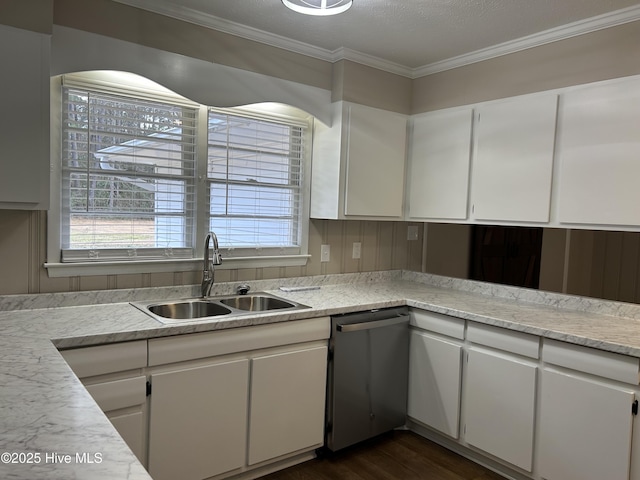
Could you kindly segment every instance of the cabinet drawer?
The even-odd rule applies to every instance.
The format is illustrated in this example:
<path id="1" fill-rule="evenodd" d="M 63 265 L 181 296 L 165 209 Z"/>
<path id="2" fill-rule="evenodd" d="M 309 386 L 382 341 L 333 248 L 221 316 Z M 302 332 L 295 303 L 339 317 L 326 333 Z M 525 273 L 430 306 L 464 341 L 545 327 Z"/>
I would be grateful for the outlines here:
<path id="1" fill-rule="evenodd" d="M 149 340 L 149 366 L 154 366 L 234 353 L 296 343 L 300 343 L 317 340 L 328 339 L 330 334 L 330 317 L 320 317 L 320 318 L 250 327 L 232 329 L 172 337 L 158 338 Z"/>
<path id="2" fill-rule="evenodd" d="M 105 412 L 142 404 L 146 401 L 146 376 L 139 376 L 133 378 L 101 383 L 90 385 L 86 385 L 86 389 L 92 396 L 101 409 Z"/>
<path id="3" fill-rule="evenodd" d="M 444 335 L 461 340 L 464 339 L 464 334 L 465 320 L 442 314 L 422 310 L 412 309 L 410 313 L 410 325 L 415 327 Z"/>
<path id="4" fill-rule="evenodd" d="M 615 353 L 598 350 L 549 339 L 543 339 L 542 358 L 544 362 L 611 379 L 635 385 L 640 384 L 640 362 L 638 358 Z"/>
<path id="5" fill-rule="evenodd" d="M 105 345 L 67 350 L 60 352 L 75 374 L 80 378 L 82 378 L 110 373 L 130 370 L 145 367 L 147 364 L 147 341 L 138 341 Z"/>
<path id="6" fill-rule="evenodd" d="M 532 358 L 539 358 L 539 337 L 525 333 L 469 322 L 467 330 L 467 339 L 471 342 L 491 347 L 508 352 Z"/>

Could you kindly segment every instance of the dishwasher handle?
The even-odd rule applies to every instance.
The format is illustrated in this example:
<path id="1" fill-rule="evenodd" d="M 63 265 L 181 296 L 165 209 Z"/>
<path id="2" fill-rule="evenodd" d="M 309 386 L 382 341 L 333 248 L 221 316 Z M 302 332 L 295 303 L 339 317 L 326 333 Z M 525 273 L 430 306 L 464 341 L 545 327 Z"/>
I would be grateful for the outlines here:
<path id="1" fill-rule="evenodd" d="M 366 330 L 377 328 L 390 326 L 409 322 L 409 315 L 405 314 L 396 317 L 372 321 L 367 321 L 358 323 L 344 324 L 337 323 L 336 328 L 338 332 L 350 332 Z"/>

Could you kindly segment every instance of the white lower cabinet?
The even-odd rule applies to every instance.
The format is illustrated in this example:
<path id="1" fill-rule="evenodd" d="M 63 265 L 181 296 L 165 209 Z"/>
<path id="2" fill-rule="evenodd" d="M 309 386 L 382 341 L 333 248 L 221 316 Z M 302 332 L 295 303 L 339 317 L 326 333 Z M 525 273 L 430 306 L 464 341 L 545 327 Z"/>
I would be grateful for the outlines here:
<path id="1" fill-rule="evenodd" d="M 85 383 L 86 388 L 109 419 L 120 435 L 142 464 L 146 466 L 146 432 L 147 426 L 146 393 L 146 376 L 136 376 L 130 378 L 94 383 Z"/>
<path id="2" fill-rule="evenodd" d="M 255 476 L 312 458 L 314 449 L 323 446 L 327 355 L 327 341 L 330 334 L 330 318 L 324 317 L 312 319 L 256 326 L 67 350 L 60 352 L 123 438 L 155 480 L 197 480 L 243 475 Z"/>
<path id="3" fill-rule="evenodd" d="M 567 374 L 544 370 L 542 374 L 540 420 L 540 473 L 545 480 L 628 480 L 630 470 L 631 440 L 633 416 L 631 410 L 635 395 L 633 391 L 601 384 Z"/>
<path id="4" fill-rule="evenodd" d="M 327 354 L 330 318 L 322 318 L 73 349 L 61 352 L 78 377 L 155 480 L 174 479 L 197 480 L 233 477 L 255 477 L 312 458 L 314 449 L 323 445 Z M 541 480 L 640 480 L 640 431 L 633 410 L 640 387 L 640 359 L 548 339 L 537 336 L 413 308 L 411 312 L 411 331 L 408 409 L 409 424 L 435 440 L 477 459 L 480 454 L 496 469 L 511 477 Z M 147 379 L 152 389 L 147 397 Z"/>
<path id="5" fill-rule="evenodd" d="M 543 359 L 546 365 L 542 372 L 541 391 L 541 402 L 539 410 L 539 468 L 541 476 L 546 480 L 628 480 L 630 476 L 630 460 L 632 456 L 632 436 L 634 417 L 632 410 L 635 401 L 638 384 L 639 363 L 637 358 L 545 340 L 543 347 Z"/>
<path id="6" fill-rule="evenodd" d="M 541 480 L 640 480 L 640 425 L 636 424 L 638 404 L 636 399 L 640 391 L 640 358 L 581 346 L 512 330 L 459 319 L 414 308 L 411 312 L 410 372 L 408 414 L 410 428 L 461 454 L 483 462 L 510 478 Z"/>
<path id="7" fill-rule="evenodd" d="M 324 440 L 325 395 L 327 355 L 327 347 L 323 346 L 263 356 L 252 359 L 251 372 L 251 403 L 249 422 L 249 440 L 248 465 L 254 465 L 299 450 L 322 445 Z"/>
<path id="8" fill-rule="evenodd" d="M 273 468 L 274 464 L 299 462 L 323 444 L 327 353 L 327 341 L 330 329 L 329 317 L 149 340 L 149 368 L 151 385 L 149 427 L 149 472 L 155 480 L 175 479 L 200 480 L 212 477 L 221 478 L 248 473 L 252 470 Z"/>
<path id="9" fill-rule="evenodd" d="M 463 405 L 464 422 L 463 435 L 464 442 L 525 472 L 533 472 L 533 447 L 535 426 L 536 390 L 540 339 L 536 336 L 481 324 L 468 323 L 466 339 L 472 344 L 467 347 L 467 360 L 465 365 Z"/>
<path id="10" fill-rule="evenodd" d="M 497 353 L 471 348 L 468 353 L 465 392 L 465 424 L 464 437 L 466 442 L 486 452 L 526 471 L 532 471 L 537 366 L 529 363 Z"/>
<path id="11" fill-rule="evenodd" d="M 438 314 L 413 310 L 411 314 L 412 329 L 410 339 L 408 410 L 408 416 L 412 419 L 453 438 L 459 438 L 459 429 L 462 359 L 462 345 L 460 341 L 464 335 L 464 321 Z M 416 326 L 422 327 L 416 330 Z"/>
<path id="12" fill-rule="evenodd" d="M 453 438 L 458 438 L 459 424 L 460 384 L 462 349 L 460 345 L 419 332 L 413 331 L 410 338 L 410 363 L 408 409 L 408 416 Z"/>
<path id="13" fill-rule="evenodd" d="M 176 479 L 199 480 L 227 473 L 239 473 L 245 469 L 295 452 L 313 449 L 323 445 L 327 347 L 315 345 L 308 348 L 296 346 L 287 351 L 265 352 L 253 358 L 250 352 L 245 358 L 189 368 L 183 368 L 151 375 L 152 393 L 150 397 L 149 472 L 155 480 Z"/>
<path id="14" fill-rule="evenodd" d="M 185 480 L 199 480 L 240 468 L 244 465 L 246 448 L 249 369 L 249 359 L 243 359 L 192 368 L 187 368 L 151 375 L 152 391 L 150 407 L 149 454 L 149 472 L 155 480 L 169 480 L 179 478 Z"/>
<path id="15" fill-rule="evenodd" d="M 81 380 L 88 391 L 135 455 L 143 465 L 146 465 L 147 416 L 146 377 L 143 370 L 147 362 L 147 341 L 134 341 L 128 342 L 72 349 L 60 352 L 74 372 Z"/>

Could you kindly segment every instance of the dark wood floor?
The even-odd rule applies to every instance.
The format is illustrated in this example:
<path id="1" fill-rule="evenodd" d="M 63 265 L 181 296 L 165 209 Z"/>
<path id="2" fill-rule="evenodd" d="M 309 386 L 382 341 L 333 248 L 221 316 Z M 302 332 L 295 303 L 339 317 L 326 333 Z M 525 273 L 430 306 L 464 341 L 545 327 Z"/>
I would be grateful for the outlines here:
<path id="1" fill-rule="evenodd" d="M 327 454 L 315 459 L 263 477 L 262 480 L 408 480 L 414 479 L 435 480 L 504 480 L 504 478 L 444 448 L 409 431 L 394 431 L 358 445 L 333 454 Z"/>

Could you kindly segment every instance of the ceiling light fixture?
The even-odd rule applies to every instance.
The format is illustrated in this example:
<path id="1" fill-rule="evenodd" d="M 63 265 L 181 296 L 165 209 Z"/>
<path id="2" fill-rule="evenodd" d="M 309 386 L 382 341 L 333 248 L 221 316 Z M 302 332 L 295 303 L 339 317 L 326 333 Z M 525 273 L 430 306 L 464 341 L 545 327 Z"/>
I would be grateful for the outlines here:
<path id="1" fill-rule="evenodd" d="M 283 4 L 290 9 L 296 12 L 308 15 L 319 16 L 325 16 L 338 14 L 347 11 L 352 5 L 352 0 L 282 0 Z"/>

